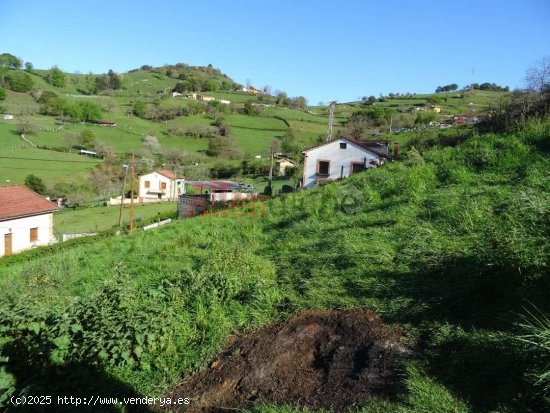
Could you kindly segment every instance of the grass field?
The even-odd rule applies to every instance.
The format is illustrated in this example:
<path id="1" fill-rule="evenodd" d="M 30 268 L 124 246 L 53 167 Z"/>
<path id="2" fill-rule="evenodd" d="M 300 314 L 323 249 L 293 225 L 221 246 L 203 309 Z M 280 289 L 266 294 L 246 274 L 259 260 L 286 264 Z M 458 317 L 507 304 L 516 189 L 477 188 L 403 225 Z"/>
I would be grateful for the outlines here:
<path id="1" fill-rule="evenodd" d="M 410 152 L 401 161 L 354 175 L 343 182 L 287 196 L 231 214 L 208 216 L 185 220 L 154 231 L 104 239 L 83 239 L 38 249 L 0 260 L 0 336 L 1 355 L 8 358 L 0 372 L 3 396 L 34 387 L 50 394 L 108 394 L 159 395 L 180 381 L 183 373 L 205 366 L 229 335 L 289 316 L 302 308 L 345 308 L 366 307 L 375 309 L 386 322 L 404 331 L 416 357 L 402 372 L 402 389 L 393 400 L 353 408 L 351 412 L 407 413 L 442 412 L 543 412 L 549 405 L 543 393 L 549 358 L 542 346 L 526 345 L 517 338 L 526 332 L 519 326 L 526 302 L 536 306 L 545 314 L 549 313 L 548 290 L 550 159 L 544 147 L 550 132 L 550 121 L 531 122 L 514 135 L 479 135 L 456 147 L 442 147 Z M 259 406 L 254 412 L 281 412 L 280 406 Z M 303 412 L 288 406 L 281 411 Z"/>
<path id="2" fill-rule="evenodd" d="M 119 210 L 119 206 L 105 206 L 73 210 L 66 208 L 59 211 L 54 214 L 54 232 L 59 233 L 72 234 L 76 233 L 95 232 L 107 230 L 118 224 Z M 149 204 L 136 204 L 134 208 L 134 218 L 139 221 L 153 218 L 156 216 L 172 212 L 176 212 L 177 208 L 176 204 L 172 202 Z M 123 224 L 129 224 L 129 205 L 125 205 L 123 209 L 122 216 Z"/>

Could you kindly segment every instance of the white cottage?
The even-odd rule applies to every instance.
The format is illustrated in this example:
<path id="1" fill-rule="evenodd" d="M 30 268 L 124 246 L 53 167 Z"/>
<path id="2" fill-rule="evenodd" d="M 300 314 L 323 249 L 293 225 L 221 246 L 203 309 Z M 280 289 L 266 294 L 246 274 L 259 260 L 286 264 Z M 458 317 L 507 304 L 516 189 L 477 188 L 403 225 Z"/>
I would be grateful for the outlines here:
<path id="1" fill-rule="evenodd" d="M 148 174 L 143 175 L 139 177 L 139 183 L 138 202 L 167 201 L 175 201 L 181 190 L 181 183 L 184 179 L 177 179 L 175 173 L 164 169 L 160 169 Z"/>
<path id="2" fill-rule="evenodd" d="M 53 234 L 53 212 L 58 210 L 58 206 L 26 187 L 18 185 L 0 187 L 0 256 L 7 256 L 36 246 L 45 245 L 55 242 Z"/>
<path id="3" fill-rule="evenodd" d="M 368 149 L 361 143 L 347 139 L 341 138 L 303 151 L 304 159 L 304 169 L 302 187 L 308 189 L 314 187 L 315 185 L 327 183 L 335 180 L 347 177 L 355 173 L 371 167 L 377 166 L 383 163 L 384 157 L 370 149 Z"/>

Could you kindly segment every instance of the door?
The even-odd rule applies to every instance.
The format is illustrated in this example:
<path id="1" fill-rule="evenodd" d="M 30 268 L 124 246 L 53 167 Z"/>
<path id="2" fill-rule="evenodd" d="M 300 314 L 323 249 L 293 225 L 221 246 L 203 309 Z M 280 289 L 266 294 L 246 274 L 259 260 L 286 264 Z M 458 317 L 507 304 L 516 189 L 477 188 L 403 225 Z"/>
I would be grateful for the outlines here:
<path id="1" fill-rule="evenodd" d="M 12 255 L 12 234 L 10 233 L 4 235 L 4 242 L 5 250 L 4 255 L 7 256 Z"/>

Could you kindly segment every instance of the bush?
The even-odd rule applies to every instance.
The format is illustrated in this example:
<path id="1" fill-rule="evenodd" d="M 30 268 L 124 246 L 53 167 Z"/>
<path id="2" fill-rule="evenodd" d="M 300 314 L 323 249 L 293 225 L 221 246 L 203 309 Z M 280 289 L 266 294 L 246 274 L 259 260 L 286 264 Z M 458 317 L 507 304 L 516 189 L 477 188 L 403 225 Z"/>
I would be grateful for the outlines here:
<path id="1" fill-rule="evenodd" d="M 6 98 L 6 93 L 5 88 L 4 90 L 1 86 L 0 88 L 0 100 L 5 100 Z"/>
<path id="2" fill-rule="evenodd" d="M 29 92 L 32 88 L 34 84 L 32 78 L 28 73 L 20 71 L 9 71 L 5 76 L 5 82 L 10 90 L 17 92 L 24 93 Z"/>
<path id="3" fill-rule="evenodd" d="M 25 179 L 24 183 L 26 187 L 42 195 L 45 194 L 46 190 L 45 184 L 43 183 L 42 179 L 33 174 L 29 174 Z"/>

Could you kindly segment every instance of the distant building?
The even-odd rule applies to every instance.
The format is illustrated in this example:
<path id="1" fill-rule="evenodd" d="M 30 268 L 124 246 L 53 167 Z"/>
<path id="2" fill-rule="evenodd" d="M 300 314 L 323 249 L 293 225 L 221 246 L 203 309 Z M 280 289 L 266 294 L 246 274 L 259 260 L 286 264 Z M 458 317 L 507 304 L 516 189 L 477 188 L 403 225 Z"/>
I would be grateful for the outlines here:
<path id="1" fill-rule="evenodd" d="M 263 91 L 252 86 L 247 86 L 249 87 L 243 87 L 242 91 L 247 93 L 260 94 L 266 94 Z"/>
<path id="2" fill-rule="evenodd" d="M 211 205 L 221 205 L 233 202 L 245 201 L 255 199 L 258 195 L 256 189 L 248 185 L 243 184 L 230 181 L 184 181 L 182 191 L 179 196 L 178 203 L 178 218 L 192 217 L 201 214 Z"/>
<path id="3" fill-rule="evenodd" d="M 210 96 L 206 96 L 201 94 L 196 93 L 193 93 L 186 95 L 186 98 L 189 99 L 205 101 L 211 101 L 215 100 L 215 98 Z"/>
<path id="4" fill-rule="evenodd" d="M 7 114 L 5 114 L 3 118 L 5 120 L 13 120 L 14 116 L 13 118 L 13 115 Z"/>
<path id="5" fill-rule="evenodd" d="M 22 185 L 0 186 L 0 256 L 7 256 L 36 246 L 47 245 L 56 241 L 53 235 L 53 212 L 58 211 L 58 206 L 31 190 Z"/>
<path id="6" fill-rule="evenodd" d="M 286 168 L 292 168 L 296 166 L 296 163 L 288 159 L 284 158 L 280 158 L 275 161 L 277 169 L 276 170 L 277 175 L 281 176 L 285 176 Z"/>
<path id="7" fill-rule="evenodd" d="M 308 189 L 331 182 L 335 180 L 345 178 L 353 174 L 369 168 L 378 166 L 382 164 L 387 156 L 381 153 L 367 147 L 367 143 L 358 142 L 343 138 L 340 138 L 303 151 L 304 159 L 304 170 L 303 174 L 302 187 Z"/>
<path id="8" fill-rule="evenodd" d="M 116 127 L 117 125 L 118 124 L 114 121 L 110 120 L 100 120 L 95 123 L 99 125 L 99 126 L 108 127 Z"/>
<path id="9" fill-rule="evenodd" d="M 153 172 L 140 176 L 139 181 L 138 202 L 165 201 L 175 201 L 181 190 L 180 182 L 183 182 L 183 179 L 178 179 L 174 173 L 170 171 L 162 169 L 160 169 Z"/>

